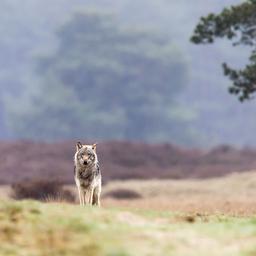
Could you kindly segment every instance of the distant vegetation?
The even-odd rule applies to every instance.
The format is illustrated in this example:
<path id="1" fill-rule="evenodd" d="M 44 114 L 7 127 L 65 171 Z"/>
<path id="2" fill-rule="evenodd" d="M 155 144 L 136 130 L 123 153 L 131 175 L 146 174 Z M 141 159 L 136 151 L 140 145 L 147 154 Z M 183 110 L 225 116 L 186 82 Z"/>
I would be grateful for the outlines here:
<path id="1" fill-rule="evenodd" d="M 200 49 L 189 42 L 189 37 L 200 16 L 210 12 L 220 12 L 222 7 L 242 2 L 238 0 L 216 1 L 197 0 L 197 4 L 188 1 L 142 0 L 137 1 L 123 0 L 118 1 L 108 0 L 79 0 L 75 1 L 63 0 L 50 1 L 26 0 L 21 7 L 19 0 L 3 0 L 0 4 L 0 29 L 2 36 L 0 40 L 1 57 L 0 64 L 0 138 L 21 138 L 53 141 L 57 139 L 84 137 L 99 139 L 130 139 L 150 142 L 169 141 L 184 145 L 195 146 L 201 145 L 210 146 L 222 142 L 242 145 L 247 144 L 256 145 L 256 138 L 252 137 L 256 128 L 254 103 L 240 106 L 227 92 L 229 81 L 218 71 L 220 59 L 240 65 L 242 59 L 246 54 L 245 47 L 238 51 L 225 44 L 218 44 L 214 47 L 206 46 Z M 94 43 L 98 40 L 105 43 Z M 245 128 L 243 120 L 247 120 Z M 239 135 L 245 129 L 243 136 Z"/>
<path id="2" fill-rule="evenodd" d="M 183 179 L 194 178 L 203 179 L 209 177 L 213 177 L 224 176 L 230 173 L 256 169 L 256 150 L 246 148 L 240 150 L 233 147 L 225 146 L 216 147 L 211 150 L 202 150 L 186 149 L 168 144 L 160 144 L 152 145 L 141 143 L 108 141 L 100 143 L 97 149 L 103 175 L 103 183 L 105 184 L 112 180 L 149 179 Z M 30 185 L 34 186 L 27 181 L 33 180 L 56 180 L 63 184 L 74 184 L 73 169 L 73 160 L 75 142 L 70 141 L 54 143 L 37 143 L 18 141 L 20 142 L 10 142 L 0 143 L 0 155 L 1 159 L 0 172 L 0 184 L 12 184 L 18 182 L 25 182 L 30 190 Z"/>
<path id="3" fill-rule="evenodd" d="M 177 109 L 174 98 L 184 87 L 186 80 L 186 65 L 183 58 L 179 53 L 168 37 L 150 31 L 121 26 L 109 15 L 96 12 L 83 12 L 76 15 L 58 31 L 59 43 L 56 52 L 47 57 L 38 58 L 37 74 L 42 77 L 42 82 L 37 85 L 37 90 L 28 100 L 25 95 L 26 106 L 29 111 L 25 111 L 17 105 L 12 109 L 13 113 L 11 125 L 12 129 L 18 136 L 36 139 L 55 139 L 81 137 L 85 135 L 90 138 L 105 139 L 120 138 L 155 141 L 173 138 L 177 143 L 181 142 L 186 131 L 182 118 L 175 114 Z M 35 123 L 35 119 L 40 121 Z"/>

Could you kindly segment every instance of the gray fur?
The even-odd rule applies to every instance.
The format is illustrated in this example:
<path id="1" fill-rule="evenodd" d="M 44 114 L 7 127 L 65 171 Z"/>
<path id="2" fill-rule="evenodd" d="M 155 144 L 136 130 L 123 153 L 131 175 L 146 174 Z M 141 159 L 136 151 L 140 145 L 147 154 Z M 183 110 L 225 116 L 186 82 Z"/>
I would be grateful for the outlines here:
<path id="1" fill-rule="evenodd" d="M 79 142 L 77 145 L 77 150 L 74 157 L 74 164 L 75 162 L 74 172 L 75 180 L 78 190 L 80 205 L 84 205 L 86 204 L 91 205 L 95 205 L 100 206 L 101 182 L 101 174 L 99 166 L 98 158 L 96 152 L 96 145 L 83 145 Z"/>

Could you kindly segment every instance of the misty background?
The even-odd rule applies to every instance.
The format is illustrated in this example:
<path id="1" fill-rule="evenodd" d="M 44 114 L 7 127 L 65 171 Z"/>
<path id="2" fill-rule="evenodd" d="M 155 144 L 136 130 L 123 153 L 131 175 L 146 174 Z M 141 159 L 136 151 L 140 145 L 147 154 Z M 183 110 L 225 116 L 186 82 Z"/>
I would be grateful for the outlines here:
<path id="1" fill-rule="evenodd" d="M 125 0 L 79 0 L 75 1 L 61 0 L 26 0 L 21 2 L 17 0 L 1 0 L 0 5 L 0 29 L 1 33 L 0 44 L 0 53 L 2 57 L 0 61 L 0 136 L 1 140 L 12 139 L 27 139 L 49 141 L 72 139 L 108 140 L 113 139 L 152 142 L 169 142 L 192 147 L 199 146 L 207 147 L 219 144 L 247 145 L 256 146 L 256 105 L 254 100 L 242 103 L 227 92 L 230 82 L 223 74 L 221 62 L 233 63 L 238 67 L 244 66 L 249 50 L 243 46 L 234 48 L 227 42 L 220 42 L 209 46 L 196 46 L 188 41 L 200 17 L 211 12 L 219 12 L 225 7 L 243 1 L 231 0 L 222 1 L 218 0 L 175 1 L 167 0 L 139 0 L 135 1 Z"/>

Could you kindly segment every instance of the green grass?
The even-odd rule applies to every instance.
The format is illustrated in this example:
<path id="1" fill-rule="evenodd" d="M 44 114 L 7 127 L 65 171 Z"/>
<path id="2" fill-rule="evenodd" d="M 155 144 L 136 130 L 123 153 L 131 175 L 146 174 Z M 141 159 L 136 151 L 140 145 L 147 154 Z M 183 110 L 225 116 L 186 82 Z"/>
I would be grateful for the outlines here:
<path id="1" fill-rule="evenodd" d="M 196 256 L 227 255 L 234 256 L 238 255 L 247 256 L 256 256 L 256 217 L 239 218 L 222 215 L 207 216 L 203 215 L 186 215 L 178 213 L 112 208 L 102 209 L 55 203 L 41 203 L 33 201 L 23 201 L 21 202 L 0 202 L 0 255 L 21 256 L 45 256 L 66 255 L 105 256 L 153 255 Z"/>

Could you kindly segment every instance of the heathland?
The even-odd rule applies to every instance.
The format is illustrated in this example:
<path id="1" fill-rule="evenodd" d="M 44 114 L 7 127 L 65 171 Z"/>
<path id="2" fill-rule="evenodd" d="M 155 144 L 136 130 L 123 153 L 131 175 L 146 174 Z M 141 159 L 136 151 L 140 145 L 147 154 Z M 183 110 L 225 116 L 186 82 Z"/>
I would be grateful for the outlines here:
<path id="1" fill-rule="evenodd" d="M 80 207 L 77 202 L 77 192 L 74 184 L 72 160 L 75 142 L 43 143 L 21 142 L 4 142 L 0 143 L 1 174 L 0 199 L 0 255 L 7 256 L 44 256 L 53 255 L 120 256 L 167 255 L 182 256 L 187 255 L 208 256 L 252 256 L 256 255 L 256 171 L 256 151 L 248 148 L 240 149 L 228 146 L 222 146 L 208 150 L 186 149 L 169 144 L 152 145 L 126 142 L 116 142 L 100 143 L 98 149 L 104 181 L 101 208 L 89 207 Z M 22 194 L 26 188 L 29 196 L 41 189 L 41 201 L 27 200 L 17 201 L 12 198 L 16 187 L 16 198 L 22 198 Z M 48 184 L 55 180 L 67 193 L 58 194 L 59 188 Z M 46 192 L 53 191 L 55 195 L 44 193 L 43 188 Z M 35 187 L 38 183 L 41 187 Z"/>

